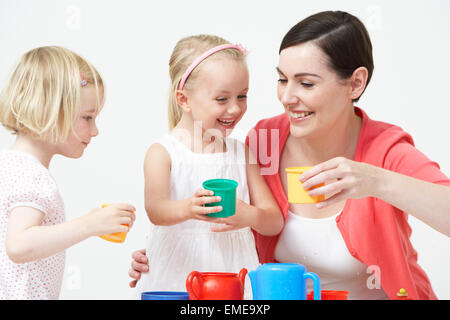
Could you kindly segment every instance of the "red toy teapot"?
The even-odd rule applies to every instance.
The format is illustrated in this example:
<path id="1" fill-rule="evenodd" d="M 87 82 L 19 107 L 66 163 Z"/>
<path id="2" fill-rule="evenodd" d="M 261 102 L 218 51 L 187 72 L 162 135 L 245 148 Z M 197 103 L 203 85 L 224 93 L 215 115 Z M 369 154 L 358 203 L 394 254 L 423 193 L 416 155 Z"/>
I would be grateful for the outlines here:
<path id="1" fill-rule="evenodd" d="M 247 274 L 247 269 L 243 268 L 238 274 L 234 273 L 210 272 L 204 272 L 192 271 L 188 276 L 186 280 L 186 285 L 187 291 L 191 300 L 243 300 L 244 294 L 244 290 L 245 278 Z"/>

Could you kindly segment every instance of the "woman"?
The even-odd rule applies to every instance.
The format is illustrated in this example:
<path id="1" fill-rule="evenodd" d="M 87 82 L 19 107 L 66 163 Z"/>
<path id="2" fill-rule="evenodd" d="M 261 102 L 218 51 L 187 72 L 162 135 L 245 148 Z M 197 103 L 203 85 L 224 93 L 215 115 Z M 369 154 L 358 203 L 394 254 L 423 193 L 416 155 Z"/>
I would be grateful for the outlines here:
<path id="1" fill-rule="evenodd" d="M 284 215 L 286 225 L 280 235 L 268 237 L 255 233 L 260 262 L 296 262 L 305 265 L 308 270 L 318 274 L 322 282 L 322 289 L 345 290 L 350 292 L 349 299 L 396 299 L 396 293 L 403 287 L 412 299 L 436 299 L 427 276 L 417 263 L 417 254 L 410 241 L 411 229 L 407 221 L 408 213 L 441 232 L 450 236 L 449 216 L 450 212 L 450 180 L 440 171 L 438 166 L 415 148 L 411 136 L 398 127 L 370 119 L 362 109 L 354 106 L 365 90 L 373 72 L 372 47 L 368 33 L 359 19 L 347 13 L 327 11 L 310 16 L 293 27 L 285 36 L 280 47 L 278 92 L 278 97 L 285 109 L 284 113 L 273 118 L 261 120 L 249 134 L 247 141 L 262 168 L 274 165 L 259 160 L 260 151 L 256 147 L 266 148 L 262 154 L 279 154 L 276 172 L 264 176 Z M 286 167 L 314 166 L 300 177 L 306 190 L 325 182 L 324 186 L 308 191 L 311 196 L 325 193 L 326 200 L 317 204 L 288 204 L 287 197 Z M 142 252 L 135 252 L 130 277 L 137 279 L 141 266 L 136 263 L 142 258 Z M 273 143 L 270 134 L 259 135 L 260 130 L 278 130 L 278 140 Z M 249 143 L 255 136 L 258 143 Z M 375 271 L 373 279 L 368 272 Z"/>

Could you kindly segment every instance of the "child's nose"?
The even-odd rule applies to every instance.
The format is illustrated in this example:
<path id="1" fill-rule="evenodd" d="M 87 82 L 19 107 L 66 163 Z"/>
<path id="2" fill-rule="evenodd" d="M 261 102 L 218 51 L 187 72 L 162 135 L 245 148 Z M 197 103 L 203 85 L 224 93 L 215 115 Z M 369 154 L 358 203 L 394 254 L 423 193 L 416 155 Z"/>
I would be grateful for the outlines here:
<path id="1" fill-rule="evenodd" d="M 97 136 L 99 132 L 95 124 L 94 124 L 92 128 L 91 129 L 91 135 L 92 137 L 96 137 Z"/>
<path id="2" fill-rule="evenodd" d="M 230 115 L 234 115 L 242 113 L 241 112 L 241 107 L 236 103 L 234 104 L 232 104 L 228 110 L 227 110 Z"/>

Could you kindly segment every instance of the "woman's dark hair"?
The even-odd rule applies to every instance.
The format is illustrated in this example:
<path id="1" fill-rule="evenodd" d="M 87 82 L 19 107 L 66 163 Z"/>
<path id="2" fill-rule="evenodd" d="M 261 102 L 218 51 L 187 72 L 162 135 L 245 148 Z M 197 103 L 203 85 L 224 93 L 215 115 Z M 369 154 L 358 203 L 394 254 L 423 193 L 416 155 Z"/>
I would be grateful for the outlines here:
<path id="1" fill-rule="evenodd" d="M 325 52 L 329 59 L 329 66 L 343 79 L 347 79 L 352 75 L 353 71 L 362 66 L 367 68 L 368 74 L 366 88 L 369 83 L 373 72 L 374 66 L 372 52 L 372 44 L 368 33 L 362 22 L 356 17 L 348 13 L 340 11 L 324 11 L 308 17 L 292 27 L 284 37 L 281 44 L 279 52 L 286 48 L 310 41 L 312 41 Z M 353 101 L 358 101 L 359 97 Z"/>

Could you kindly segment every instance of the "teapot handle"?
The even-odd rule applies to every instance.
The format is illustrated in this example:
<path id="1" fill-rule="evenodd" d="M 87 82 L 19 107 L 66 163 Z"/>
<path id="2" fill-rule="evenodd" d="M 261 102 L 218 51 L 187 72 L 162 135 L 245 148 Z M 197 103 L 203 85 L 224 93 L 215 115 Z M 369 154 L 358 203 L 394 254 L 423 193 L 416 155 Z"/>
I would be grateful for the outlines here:
<path id="1" fill-rule="evenodd" d="M 244 288 L 245 282 L 245 278 L 248 272 L 246 268 L 242 268 L 238 275 L 239 278 L 243 288 Z"/>
<path id="2" fill-rule="evenodd" d="M 186 288 L 188 293 L 191 300 L 200 300 L 201 293 L 203 282 L 202 276 L 201 276 L 200 272 L 196 271 L 192 271 L 188 276 L 186 280 Z M 194 281 L 195 278 L 197 278 L 198 284 L 198 296 L 194 291 L 192 285 Z"/>

